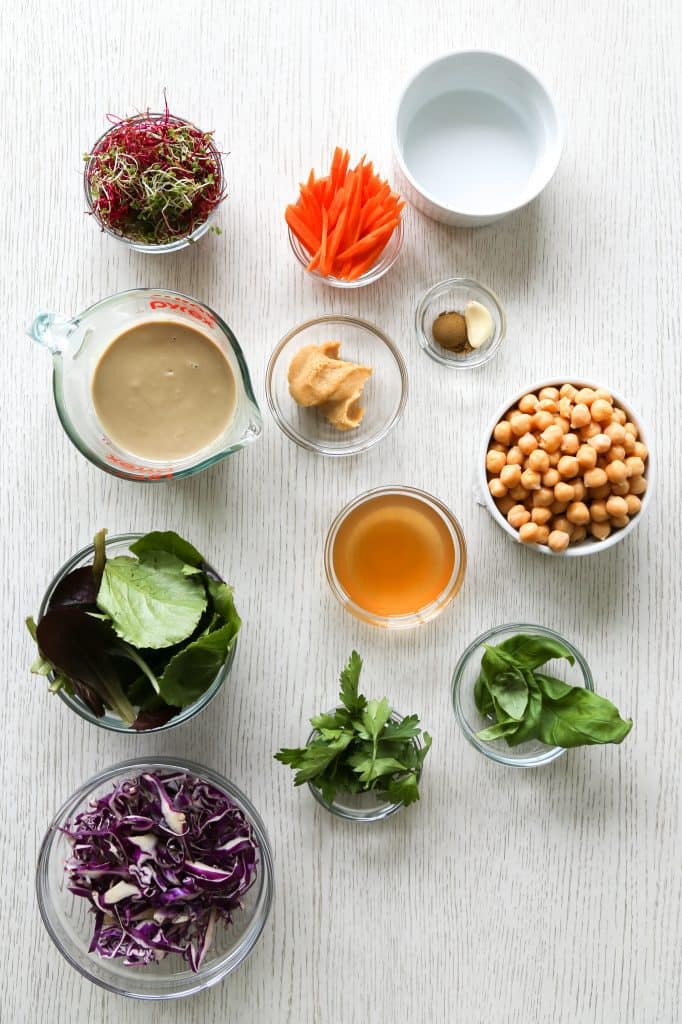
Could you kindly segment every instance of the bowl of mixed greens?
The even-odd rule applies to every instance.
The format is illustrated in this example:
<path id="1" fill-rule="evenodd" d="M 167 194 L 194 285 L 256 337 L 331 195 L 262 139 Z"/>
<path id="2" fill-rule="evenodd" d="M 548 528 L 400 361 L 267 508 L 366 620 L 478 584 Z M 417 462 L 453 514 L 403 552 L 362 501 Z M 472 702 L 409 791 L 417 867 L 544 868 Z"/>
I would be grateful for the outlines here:
<path id="1" fill-rule="evenodd" d="M 31 671 L 47 678 L 49 690 L 88 722 L 116 732 L 153 732 L 172 727 L 196 715 L 216 694 L 231 671 L 241 621 L 234 605 L 232 589 L 193 546 L 171 531 L 118 535 L 107 540 L 104 529 L 97 534 L 93 543 L 75 554 L 59 571 L 46 590 L 36 621 L 28 618 L 27 625 L 39 651 Z"/>
<path id="2" fill-rule="evenodd" d="M 134 998 L 163 1000 L 186 996 L 216 984 L 244 961 L 256 944 L 266 924 L 273 898 L 273 873 L 270 846 L 263 822 L 248 798 L 229 780 L 202 766 L 181 759 L 141 758 L 119 763 L 88 780 L 63 805 L 48 828 L 40 850 L 36 879 L 38 906 L 48 934 L 66 960 L 88 980 L 112 992 Z"/>

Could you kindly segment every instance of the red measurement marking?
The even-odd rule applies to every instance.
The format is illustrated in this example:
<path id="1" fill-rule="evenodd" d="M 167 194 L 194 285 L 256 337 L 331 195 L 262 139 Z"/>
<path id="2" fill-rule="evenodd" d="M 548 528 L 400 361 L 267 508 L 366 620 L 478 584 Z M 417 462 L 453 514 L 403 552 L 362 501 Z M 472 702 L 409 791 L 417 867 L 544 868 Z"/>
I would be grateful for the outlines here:
<path id="1" fill-rule="evenodd" d="M 191 316 L 212 328 L 216 326 L 216 322 L 213 316 L 200 306 L 194 304 L 177 302 L 169 298 L 158 298 L 150 301 L 150 308 L 154 310 L 157 309 L 167 309 L 184 313 Z"/>
<path id="2" fill-rule="evenodd" d="M 173 472 L 171 468 L 153 469 L 126 461 L 118 456 L 114 453 L 110 452 L 106 454 L 106 460 L 120 468 L 148 480 L 169 479 L 173 477 Z"/>

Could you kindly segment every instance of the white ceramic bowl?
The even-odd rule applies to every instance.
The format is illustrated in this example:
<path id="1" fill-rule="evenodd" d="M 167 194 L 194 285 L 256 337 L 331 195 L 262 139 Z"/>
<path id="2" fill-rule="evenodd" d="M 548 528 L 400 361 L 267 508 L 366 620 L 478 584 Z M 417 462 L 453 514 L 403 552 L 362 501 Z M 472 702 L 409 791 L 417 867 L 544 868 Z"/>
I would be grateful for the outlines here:
<path id="1" fill-rule="evenodd" d="M 563 144 L 563 130 L 554 100 L 536 74 L 522 64 L 498 53 L 480 49 L 450 53 L 424 66 L 408 83 L 400 98 L 395 119 L 394 148 L 400 189 L 413 205 L 428 216 L 449 225 L 480 226 L 493 222 L 534 200 L 551 180 L 559 162 Z"/>
<path id="2" fill-rule="evenodd" d="M 570 545 L 562 552 L 553 552 L 547 545 L 523 544 L 528 549 L 559 558 L 587 556 L 605 551 L 629 536 L 641 521 L 650 503 L 653 488 L 655 467 L 649 432 L 643 425 L 641 419 L 618 393 L 606 385 L 587 381 L 580 377 L 567 375 L 528 386 L 501 405 L 485 431 L 477 460 L 475 493 L 477 501 L 485 506 L 496 523 L 517 543 L 521 543 L 517 530 L 513 528 L 499 510 L 487 486 L 486 457 L 495 426 L 514 405 L 526 394 L 536 392 L 545 387 L 560 387 L 565 383 L 572 383 L 575 387 L 606 388 L 614 398 L 614 403 L 625 411 L 629 420 L 637 426 L 640 440 L 646 444 L 649 449 L 644 475 L 647 481 L 647 489 L 641 497 L 641 508 L 625 527 L 614 531 L 606 540 L 602 541 L 589 537 L 583 541 Z"/>

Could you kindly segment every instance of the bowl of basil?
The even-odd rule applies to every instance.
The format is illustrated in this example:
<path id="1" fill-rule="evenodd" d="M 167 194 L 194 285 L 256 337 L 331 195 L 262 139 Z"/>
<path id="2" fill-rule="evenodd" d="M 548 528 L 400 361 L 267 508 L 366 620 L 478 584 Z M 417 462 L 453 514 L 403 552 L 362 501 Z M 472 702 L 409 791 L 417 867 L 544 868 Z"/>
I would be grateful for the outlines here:
<path id="1" fill-rule="evenodd" d="M 594 692 L 593 677 L 585 658 L 572 643 L 551 629 L 533 624 L 512 623 L 491 628 L 476 638 L 463 653 L 454 671 L 452 682 L 452 699 L 456 717 L 465 736 L 476 749 L 495 762 L 511 766 L 532 767 L 549 764 L 564 754 L 568 748 L 593 744 L 620 743 L 631 730 L 633 721 L 622 719 L 614 703 Z"/>
<path id="2" fill-rule="evenodd" d="M 235 607 L 232 589 L 190 543 L 171 531 L 117 535 L 107 539 L 102 529 L 93 541 L 67 561 L 47 587 L 36 622 L 30 617 L 26 623 L 39 651 L 30 671 L 48 678 L 48 689 L 81 717 L 97 726 L 116 732 L 156 732 L 176 726 L 197 714 L 213 699 L 231 671 L 241 621 Z"/>

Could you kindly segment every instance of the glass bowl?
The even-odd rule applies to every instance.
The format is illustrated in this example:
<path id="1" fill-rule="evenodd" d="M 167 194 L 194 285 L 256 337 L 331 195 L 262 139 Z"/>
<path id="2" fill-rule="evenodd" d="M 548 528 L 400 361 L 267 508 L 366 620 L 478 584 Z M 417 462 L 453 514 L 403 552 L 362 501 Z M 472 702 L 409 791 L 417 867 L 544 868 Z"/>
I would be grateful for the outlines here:
<path id="1" fill-rule="evenodd" d="M 316 801 L 324 808 L 332 814 L 342 819 L 357 822 L 372 822 L 386 819 L 401 809 L 404 805 L 402 801 L 394 803 L 372 790 L 363 793 L 337 792 L 333 801 L 329 803 L 323 798 L 321 790 L 309 782 L 308 787 Z M 306 739 L 306 747 L 320 734 L 314 729 Z M 402 722 L 403 716 L 392 710 L 391 721 L 397 723 Z M 416 736 L 412 741 L 415 747 L 419 750 L 423 746 Z M 333 714 L 336 709 L 330 709 L 326 714 Z"/>
<path id="2" fill-rule="evenodd" d="M 309 252 L 300 242 L 289 228 L 289 240 L 292 251 L 308 277 L 321 284 L 340 289 L 354 289 L 366 286 L 375 282 L 385 275 L 395 263 L 402 249 L 404 234 L 403 220 L 401 216 L 400 222 L 391 235 L 384 249 L 373 266 L 357 279 L 349 281 L 331 276 L 323 276 L 317 270 L 308 272 L 307 267 L 311 259 Z"/>
<path id="3" fill-rule="evenodd" d="M 506 334 L 506 316 L 499 299 L 492 291 L 475 280 L 463 277 L 455 277 L 436 283 L 424 293 L 418 302 L 415 313 L 415 326 L 419 344 L 432 359 L 449 368 L 465 370 L 482 366 L 495 356 Z M 493 319 L 494 328 L 491 338 L 478 348 L 466 354 L 454 352 L 443 347 L 434 340 L 432 333 L 433 323 L 440 314 L 454 311 L 462 313 L 468 301 L 477 301 L 487 308 Z"/>
<path id="4" fill-rule="evenodd" d="M 547 663 L 550 667 L 549 672 L 573 686 L 582 686 L 591 691 L 595 689 L 590 669 L 583 656 L 571 642 L 558 633 L 546 627 L 524 623 L 512 623 L 492 628 L 478 636 L 466 649 L 457 663 L 452 680 L 452 698 L 456 718 L 467 740 L 480 752 L 493 761 L 502 764 L 520 767 L 535 767 L 549 764 L 566 753 L 565 747 L 549 746 L 535 739 L 511 748 L 503 738 L 492 741 L 481 740 L 476 733 L 491 725 L 491 719 L 482 715 L 478 710 L 474 698 L 474 686 L 479 673 L 484 644 L 495 645 L 518 633 L 524 633 L 551 638 L 565 645 L 575 658 L 575 663 L 572 667 L 566 659 L 555 659 Z"/>
<path id="5" fill-rule="evenodd" d="M 83 183 L 85 196 L 89 211 L 102 231 L 136 252 L 151 254 L 163 254 L 177 252 L 194 244 L 212 228 L 220 202 L 203 222 L 187 235 L 162 244 L 150 244 L 131 239 L 102 223 L 94 209 L 89 181 L 89 172 L 92 162 L 92 156 L 85 164 Z M 211 145 L 212 154 L 218 167 L 221 182 L 225 181 L 224 168 L 220 152 L 215 146 Z M 124 118 L 123 121 L 132 122 L 164 115 L 158 112 L 140 114 L 136 117 Z M 107 136 L 118 125 L 114 125 L 103 133 L 92 146 L 91 153 L 94 153 Z M 170 116 L 170 122 L 177 125 L 188 125 L 196 127 L 192 122 L 184 118 Z"/>
<path id="6" fill-rule="evenodd" d="M 269 841 L 261 818 L 247 797 L 230 781 L 205 767 L 183 759 L 158 757 L 127 760 L 100 772 L 82 785 L 61 807 L 47 830 L 40 849 L 36 877 L 37 900 L 44 925 L 61 954 L 87 980 L 119 995 L 146 1000 L 163 1000 L 181 998 L 215 985 L 243 962 L 256 944 L 265 926 L 273 899 L 273 866 Z M 90 801 L 109 793 L 115 784 L 146 771 L 191 773 L 227 794 L 246 816 L 252 826 L 259 849 L 258 866 L 255 882 L 245 895 L 242 911 L 237 912 L 230 928 L 216 928 L 215 943 L 196 974 L 179 955 L 171 954 L 158 963 L 146 966 L 124 967 L 122 959 L 106 959 L 88 951 L 92 933 L 92 920 L 88 900 L 74 895 L 68 890 L 64 862 L 72 848 L 60 829 L 77 814 L 85 810 Z"/>
<path id="7" fill-rule="evenodd" d="M 373 489 L 358 496 L 341 510 L 332 523 L 325 542 L 324 562 L 327 579 L 333 594 L 345 609 L 357 618 L 373 626 L 391 629 L 406 629 L 427 623 L 439 615 L 457 595 L 463 583 L 466 567 L 466 543 L 460 524 L 454 515 L 440 500 L 425 492 L 411 487 L 397 485 Z M 445 586 L 437 598 L 427 605 L 411 613 L 383 615 L 363 607 L 351 597 L 339 579 L 334 562 L 334 550 L 340 529 L 350 514 L 367 503 L 390 496 L 407 497 L 424 504 L 443 524 L 452 542 L 454 557 L 453 570 Z"/>
<path id="8" fill-rule="evenodd" d="M 125 733 L 139 736 L 168 730 L 189 720 L 199 713 L 216 695 L 229 675 L 233 664 L 238 638 L 233 643 L 226 661 L 220 669 L 211 685 L 197 701 L 181 709 L 180 713 L 162 725 L 139 732 L 128 726 L 111 709 L 106 709 L 103 717 L 97 717 L 89 707 L 76 695 L 67 694 L 63 688 L 57 691 L 57 695 L 66 706 L 88 722 L 101 728 L 114 732 Z M 37 622 L 41 620 L 47 612 L 50 601 L 57 587 L 66 575 L 82 565 L 92 564 L 95 549 L 91 543 L 74 554 L 61 568 L 50 583 L 41 602 Z M 129 554 L 130 545 L 144 535 L 140 533 L 131 533 L 106 537 L 106 550 L 108 557 Z"/>
<path id="9" fill-rule="evenodd" d="M 266 372 L 266 396 L 274 419 L 284 434 L 301 447 L 326 456 L 347 456 L 367 451 L 386 436 L 402 415 L 407 400 L 408 382 L 406 365 L 398 348 L 379 328 L 364 320 L 348 315 L 327 315 L 306 321 L 290 330 L 279 343 L 271 355 Z M 340 341 L 340 359 L 371 366 L 373 371 L 363 389 L 361 402 L 365 411 L 358 428 L 341 432 L 332 426 L 318 409 L 299 406 L 290 395 L 287 376 L 290 363 L 297 351 L 308 344 L 318 345 L 329 340 Z"/>

